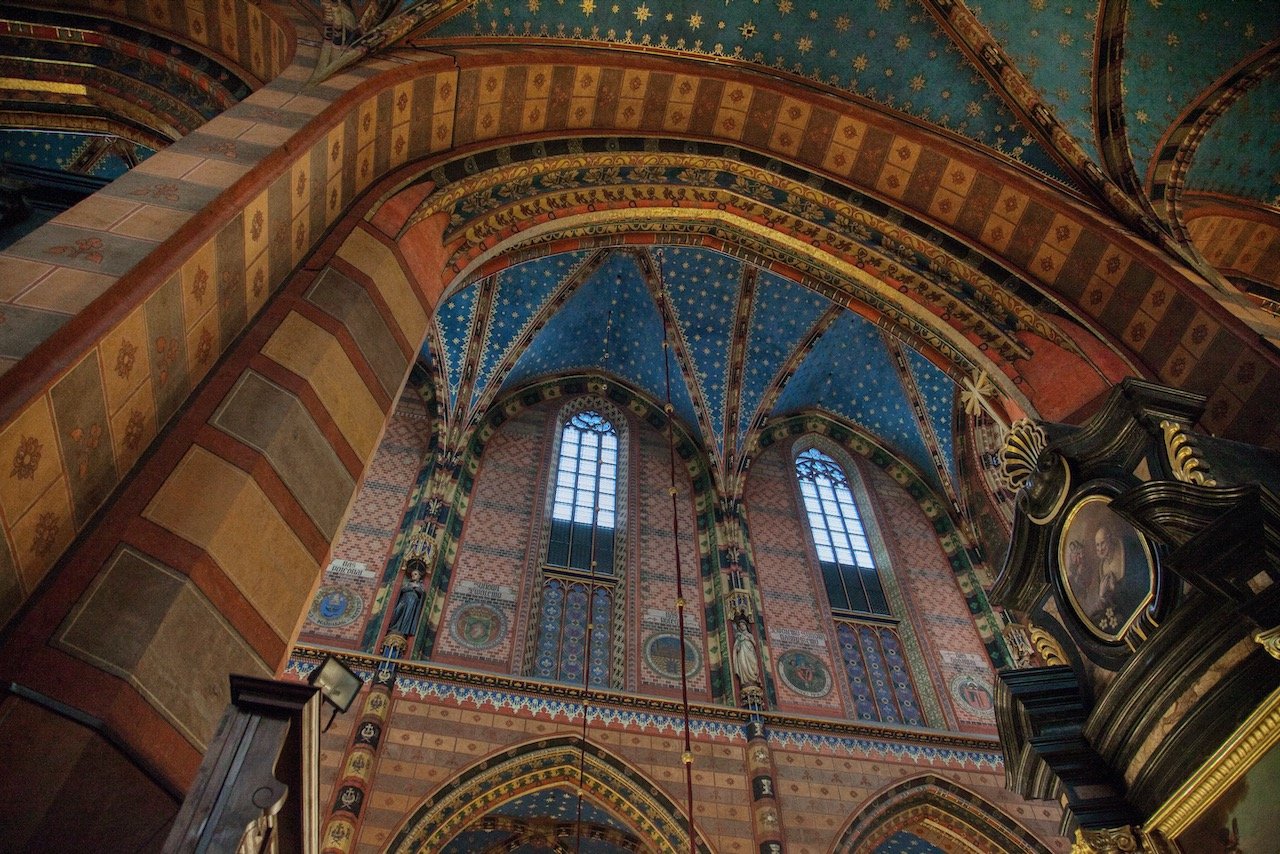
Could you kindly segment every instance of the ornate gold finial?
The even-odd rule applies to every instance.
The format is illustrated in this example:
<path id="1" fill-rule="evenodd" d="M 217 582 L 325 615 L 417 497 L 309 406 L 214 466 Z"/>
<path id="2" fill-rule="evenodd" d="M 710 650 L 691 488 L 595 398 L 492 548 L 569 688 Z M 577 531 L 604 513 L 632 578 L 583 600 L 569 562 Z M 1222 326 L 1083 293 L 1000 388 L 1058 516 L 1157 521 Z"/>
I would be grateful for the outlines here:
<path id="1" fill-rule="evenodd" d="M 1071 854 L 1129 854 L 1129 852 L 1139 852 L 1143 850 L 1134 834 L 1132 826 L 1124 826 L 1115 828 L 1095 829 L 1088 830 L 1077 828 Z"/>
<path id="2" fill-rule="evenodd" d="M 1000 452 L 1000 473 L 1005 484 L 1011 491 L 1016 492 L 1028 481 L 1037 468 L 1037 463 L 1048 442 L 1047 435 L 1042 427 L 1028 419 L 1021 419 L 1012 425 L 1005 443 Z"/>
<path id="3" fill-rule="evenodd" d="M 1195 445 L 1193 436 L 1182 423 L 1165 419 L 1160 422 L 1164 440 L 1165 449 L 1171 468 L 1176 479 L 1186 483 L 1205 486 L 1218 486 L 1216 480 L 1211 477 L 1210 468 Z"/>
<path id="4" fill-rule="evenodd" d="M 1276 659 L 1280 659 L 1280 626 L 1268 630 L 1255 632 L 1252 638 L 1263 647 L 1266 652 Z"/>
<path id="5" fill-rule="evenodd" d="M 1063 649 L 1056 639 L 1045 630 L 1033 624 L 1028 623 L 1030 637 L 1032 645 L 1046 666 L 1067 665 L 1070 661 Z"/>

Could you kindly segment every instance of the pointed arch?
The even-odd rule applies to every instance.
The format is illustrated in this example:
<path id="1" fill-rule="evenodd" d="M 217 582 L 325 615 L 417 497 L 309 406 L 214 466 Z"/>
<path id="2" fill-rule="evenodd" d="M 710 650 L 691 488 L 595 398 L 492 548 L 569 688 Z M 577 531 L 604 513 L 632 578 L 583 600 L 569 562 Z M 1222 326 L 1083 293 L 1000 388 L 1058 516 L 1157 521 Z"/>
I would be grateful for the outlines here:
<path id="1" fill-rule="evenodd" d="M 833 849 L 838 854 L 878 851 L 880 846 L 896 834 L 906 832 L 947 851 L 986 854 L 993 852 L 1004 854 L 1049 854 L 1049 849 L 1033 835 L 997 807 L 971 791 L 934 775 L 925 775 L 901 782 L 872 799 L 846 826 Z"/>
<path id="2" fill-rule="evenodd" d="M 960 587 L 972 614 L 992 614 L 980 577 L 990 574 L 990 569 L 977 557 L 967 536 L 948 508 L 947 504 L 923 478 L 916 468 L 884 445 L 874 436 L 855 425 L 820 412 L 810 411 L 788 416 L 771 422 L 754 440 L 748 451 L 753 457 L 776 442 L 785 441 L 805 435 L 825 437 L 841 452 L 862 457 L 882 469 L 904 489 L 934 526 L 938 541 L 954 572 L 963 579 Z M 1010 666 L 1011 660 L 1002 638 L 990 629 L 994 621 L 978 619 L 974 623 L 995 668 Z"/>
<path id="3" fill-rule="evenodd" d="M 580 770 L 583 791 L 594 803 L 622 821 L 656 851 L 674 854 L 689 850 L 688 821 L 675 801 L 636 767 L 605 748 L 573 734 L 523 743 L 477 761 L 443 784 L 417 806 L 395 834 L 387 850 L 392 854 L 409 854 L 441 850 L 449 841 L 499 807 L 527 793 L 562 784 L 578 786 Z M 713 848 L 699 835 L 696 850 L 710 854 Z"/>

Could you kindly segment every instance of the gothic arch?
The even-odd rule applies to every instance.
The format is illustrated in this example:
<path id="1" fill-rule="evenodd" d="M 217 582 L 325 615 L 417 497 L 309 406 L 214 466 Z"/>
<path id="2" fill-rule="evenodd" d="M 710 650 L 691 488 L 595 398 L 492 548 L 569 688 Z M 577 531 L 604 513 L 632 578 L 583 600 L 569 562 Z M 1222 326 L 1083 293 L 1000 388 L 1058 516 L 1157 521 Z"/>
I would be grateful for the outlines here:
<path id="1" fill-rule="evenodd" d="M 926 775 L 904 781 L 873 798 L 847 825 L 833 849 L 836 854 L 858 854 L 872 851 L 896 833 L 906 831 L 947 851 L 956 851 L 968 854 L 1049 854 L 1049 849 L 1016 822 L 988 801 L 960 786 L 933 775 Z"/>
<path id="2" fill-rule="evenodd" d="M 626 823 L 655 850 L 672 854 L 689 850 L 688 822 L 677 803 L 662 789 L 624 759 L 605 748 L 589 741 L 585 745 L 578 735 L 567 735 L 524 743 L 478 761 L 436 789 L 415 808 L 395 834 L 387 850 L 392 854 L 414 854 L 425 851 L 438 851 L 457 834 L 500 805 L 528 792 L 558 784 L 581 785 L 586 795 Z M 710 854 L 713 849 L 699 834 L 697 850 Z"/>
<path id="3" fill-rule="evenodd" d="M 873 436 L 855 425 L 820 412 L 803 412 L 771 422 L 760 432 L 752 453 L 778 442 L 793 442 L 802 437 L 823 437 L 843 453 L 864 458 L 884 471 L 897 482 L 916 503 L 933 526 L 940 546 L 960 581 L 960 588 L 973 615 L 992 613 L 979 576 L 991 572 L 982 562 L 975 563 L 973 545 L 948 508 L 947 504 L 922 477 L 912 464 L 904 460 Z M 979 619 L 974 623 L 995 668 L 1012 665 L 1003 639 L 990 629 L 994 621 Z"/>
<path id="4" fill-rule="evenodd" d="M 433 599 L 442 602 L 449 583 L 448 569 L 456 559 L 462 526 L 487 443 L 503 424 L 530 408 L 548 401 L 575 399 L 603 401 L 611 413 L 629 415 L 655 430 L 663 430 L 667 422 L 662 404 L 615 377 L 596 374 L 576 374 L 519 385 L 490 406 L 485 417 L 471 433 L 457 464 L 460 484 L 454 506 L 441 515 L 453 514 L 438 548 L 441 559 L 427 594 L 426 621 L 423 630 L 424 640 L 416 642 L 420 654 L 429 656 L 433 641 L 442 626 L 443 607 L 431 609 Z M 689 478 L 698 554 L 701 559 L 702 621 L 706 637 L 710 694 L 719 701 L 732 696 L 732 684 L 723 660 L 728 641 L 720 597 L 704 595 L 720 585 L 717 562 L 716 511 L 720 503 L 707 453 L 699 440 L 676 419 L 674 423 L 677 461 Z M 558 413 L 557 418 L 574 411 L 572 404 Z"/>

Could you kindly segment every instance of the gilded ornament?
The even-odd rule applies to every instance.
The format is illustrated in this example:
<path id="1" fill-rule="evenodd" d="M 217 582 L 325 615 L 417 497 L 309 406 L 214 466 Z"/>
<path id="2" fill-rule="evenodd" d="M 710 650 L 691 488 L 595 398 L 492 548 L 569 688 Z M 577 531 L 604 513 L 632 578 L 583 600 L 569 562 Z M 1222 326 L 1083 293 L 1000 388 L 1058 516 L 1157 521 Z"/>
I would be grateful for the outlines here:
<path id="1" fill-rule="evenodd" d="M 1028 482 L 1036 471 L 1039 458 L 1049 442 L 1043 427 L 1027 419 L 1021 419 L 1012 425 L 1005 443 L 1000 453 L 1001 464 L 1000 469 L 1004 484 L 1012 491 L 1017 492 Z"/>
<path id="2" fill-rule="evenodd" d="M 1032 645 L 1046 666 L 1067 665 L 1069 661 L 1067 656 L 1063 649 L 1056 639 L 1045 630 L 1033 624 L 1029 624 L 1029 632 Z"/>
<path id="3" fill-rule="evenodd" d="M 1142 850 L 1131 826 L 1124 826 L 1115 828 L 1095 829 L 1077 829 L 1071 854 L 1123 854 L 1127 852 L 1138 852 Z"/>
<path id="4" fill-rule="evenodd" d="M 1163 434 L 1165 450 L 1171 468 L 1176 479 L 1185 483 L 1204 486 L 1218 486 L 1216 480 L 1211 477 L 1210 467 L 1201 455 L 1194 443 L 1194 437 L 1182 423 L 1163 419 L 1160 424 Z"/>
<path id="5" fill-rule="evenodd" d="M 1280 627 L 1276 627 L 1271 629 L 1257 632 L 1253 635 L 1253 639 L 1263 647 L 1266 652 L 1275 658 L 1280 659 Z"/>

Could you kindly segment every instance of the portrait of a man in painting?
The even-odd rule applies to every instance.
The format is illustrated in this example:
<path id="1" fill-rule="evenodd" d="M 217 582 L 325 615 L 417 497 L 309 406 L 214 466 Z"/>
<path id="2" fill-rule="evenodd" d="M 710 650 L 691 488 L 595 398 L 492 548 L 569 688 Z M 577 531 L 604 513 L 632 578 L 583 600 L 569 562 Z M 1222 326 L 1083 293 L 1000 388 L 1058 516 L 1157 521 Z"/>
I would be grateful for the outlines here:
<path id="1" fill-rule="evenodd" d="M 1114 641 L 1121 637 L 1151 598 L 1154 586 L 1154 560 L 1141 535 L 1126 521 L 1110 509 L 1108 497 L 1092 494 L 1078 502 L 1068 515 L 1058 546 L 1058 564 L 1062 585 L 1077 616 L 1092 633 L 1105 640 Z"/>

